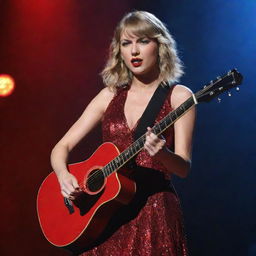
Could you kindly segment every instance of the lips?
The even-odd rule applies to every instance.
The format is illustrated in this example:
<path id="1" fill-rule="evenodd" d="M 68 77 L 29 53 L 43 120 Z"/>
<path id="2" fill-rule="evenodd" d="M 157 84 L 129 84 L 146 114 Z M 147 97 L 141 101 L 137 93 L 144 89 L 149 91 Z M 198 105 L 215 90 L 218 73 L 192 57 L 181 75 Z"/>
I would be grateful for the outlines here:
<path id="1" fill-rule="evenodd" d="M 134 67 L 138 67 L 142 65 L 142 59 L 138 58 L 133 58 L 131 61 L 131 62 Z"/>

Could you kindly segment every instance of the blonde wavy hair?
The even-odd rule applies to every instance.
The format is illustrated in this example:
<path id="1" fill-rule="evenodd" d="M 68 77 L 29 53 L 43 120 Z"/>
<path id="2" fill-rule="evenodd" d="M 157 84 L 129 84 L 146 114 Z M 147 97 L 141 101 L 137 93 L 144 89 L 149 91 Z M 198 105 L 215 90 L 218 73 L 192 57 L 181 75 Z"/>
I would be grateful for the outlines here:
<path id="1" fill-rule="evenodd" d="M 177 54 L 176 43 L 166 27 L 157 17 L 150 13 L 145 11 L 134 11 L 126 14 L 116 27 L 112 41 L 110 45 L 109 56 L 105 67 L 101 73 L 104 84 L 111 89 L 114 90 L 118 87 L 122 87 L 132 82 L 133 76 L 132 72 L 128 69 L 121 58 L 120 49 L 120 37 L 125 30 L 129 30 L 129 32 L 139 37 L 146 37 L 154 39 L 158 42 L 158 54 L 159 58 L 158 61 L 160 73 L 160 78 L 163 82 L 171 84 L 178 81 L 183 74 L 183 66 Z"/>

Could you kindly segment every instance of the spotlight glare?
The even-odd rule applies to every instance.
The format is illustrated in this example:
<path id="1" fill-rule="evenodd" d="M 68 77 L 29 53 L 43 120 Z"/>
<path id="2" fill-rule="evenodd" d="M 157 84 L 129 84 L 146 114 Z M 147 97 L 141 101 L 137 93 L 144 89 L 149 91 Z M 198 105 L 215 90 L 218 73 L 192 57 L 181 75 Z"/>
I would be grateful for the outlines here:
<path id="1" fill-rule="evenodd" d="M 6 97 L 10 95 L 14 91 L 15 85 L 14 79 L 9 75 L 5 74 L 0 74 L 0 97 Z"/>

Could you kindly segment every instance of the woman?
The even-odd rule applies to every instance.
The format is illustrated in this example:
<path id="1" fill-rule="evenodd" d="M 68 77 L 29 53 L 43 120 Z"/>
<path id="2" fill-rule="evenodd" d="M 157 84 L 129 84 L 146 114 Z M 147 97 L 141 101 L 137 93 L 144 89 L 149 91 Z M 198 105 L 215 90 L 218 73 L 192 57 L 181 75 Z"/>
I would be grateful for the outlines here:
<path id="1" fill-rule="evenodd" d="M 103 80 L 106 86 L 88 105 L 82 115 L 53 149 L 51 156 L 52 166 L 58 178 L 63 196 L 73 200 L 79 195 L 80 191 L 76 178 L 68 172 L 66 165 L 68 154 L 82 138 L 86 135 L 102 120 L 103 140 L 113 142 L 121 152 L 134 141 L 133 137 L 138 123 L 151 97 L 161 83 L 173 84 L 183 73 L 180 61 L 176 53 L 175 42 L 162 22 L 150 13 L 142 11 L 136 11 L 125 15 L 116 28 L 110 49 L 110 56 L 105 68 L 102 73 Z M 183 231 L 181 211 L 178 198 L 169 181 L 171 173 L 185 178 L 190 170 L 192 136 L 196 111 L 192 109 L 164 132 L 162 137 L 158 137 L 152 132 L 151 128 L 147 126 L 146 141 L 143 150 L 137 155 L 131 178 L 137 182 L 137 194 L 129 205 L 124 207 L 116 214 L 120 217 L 110 220 L 110 227 L 85 255 L 169 255 L 174 256 L 187 255 L 186 244 Z M 189 89 L 181 85 L 172 85 L 169 90 L 168 94 L 155 121 L 156 123 L 192 95 Z"/>

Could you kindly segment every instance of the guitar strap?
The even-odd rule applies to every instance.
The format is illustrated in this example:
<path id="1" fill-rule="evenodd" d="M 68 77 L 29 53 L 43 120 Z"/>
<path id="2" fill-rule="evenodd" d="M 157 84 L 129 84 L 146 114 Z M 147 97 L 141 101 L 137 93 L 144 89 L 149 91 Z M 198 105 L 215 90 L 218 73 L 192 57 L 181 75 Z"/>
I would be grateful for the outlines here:
<path id="1" fill-rule="evenodd" d="M 134 142 L 144 134 L 146 133 L 147 129 L 147 127 L 152 127 L 154 124 L 156 118 L 159 113 L 162 106 L 169 92 L 171 87 L 168 84 L 161 82 L 158 87 L 154 93 L 147 106 L 141 117 L 137 126 L 135 130 L 134 137 Z"/>
<path id="2" fill-rule="evenodd" d="M 145 110 L 142 115 L 136 128 L 133 137 L 135 142 L 138 138 L 139 138 L 144 134 L 146 133 L 147 129 L 147 127 L 153 127 L 156 118 L 160 110 L 163 105 L 166 98 L 169 92 L 169 91 L 173 89 L 173 86 L 169 86 L 169 85 L 170 84 L 161 82 L 150 100 Z M 126 166 L 132 169 L 133 169 L 137 167 L 136 160 L 135 162 L 136 156 L 129 160 L 129 161 Z"/>

